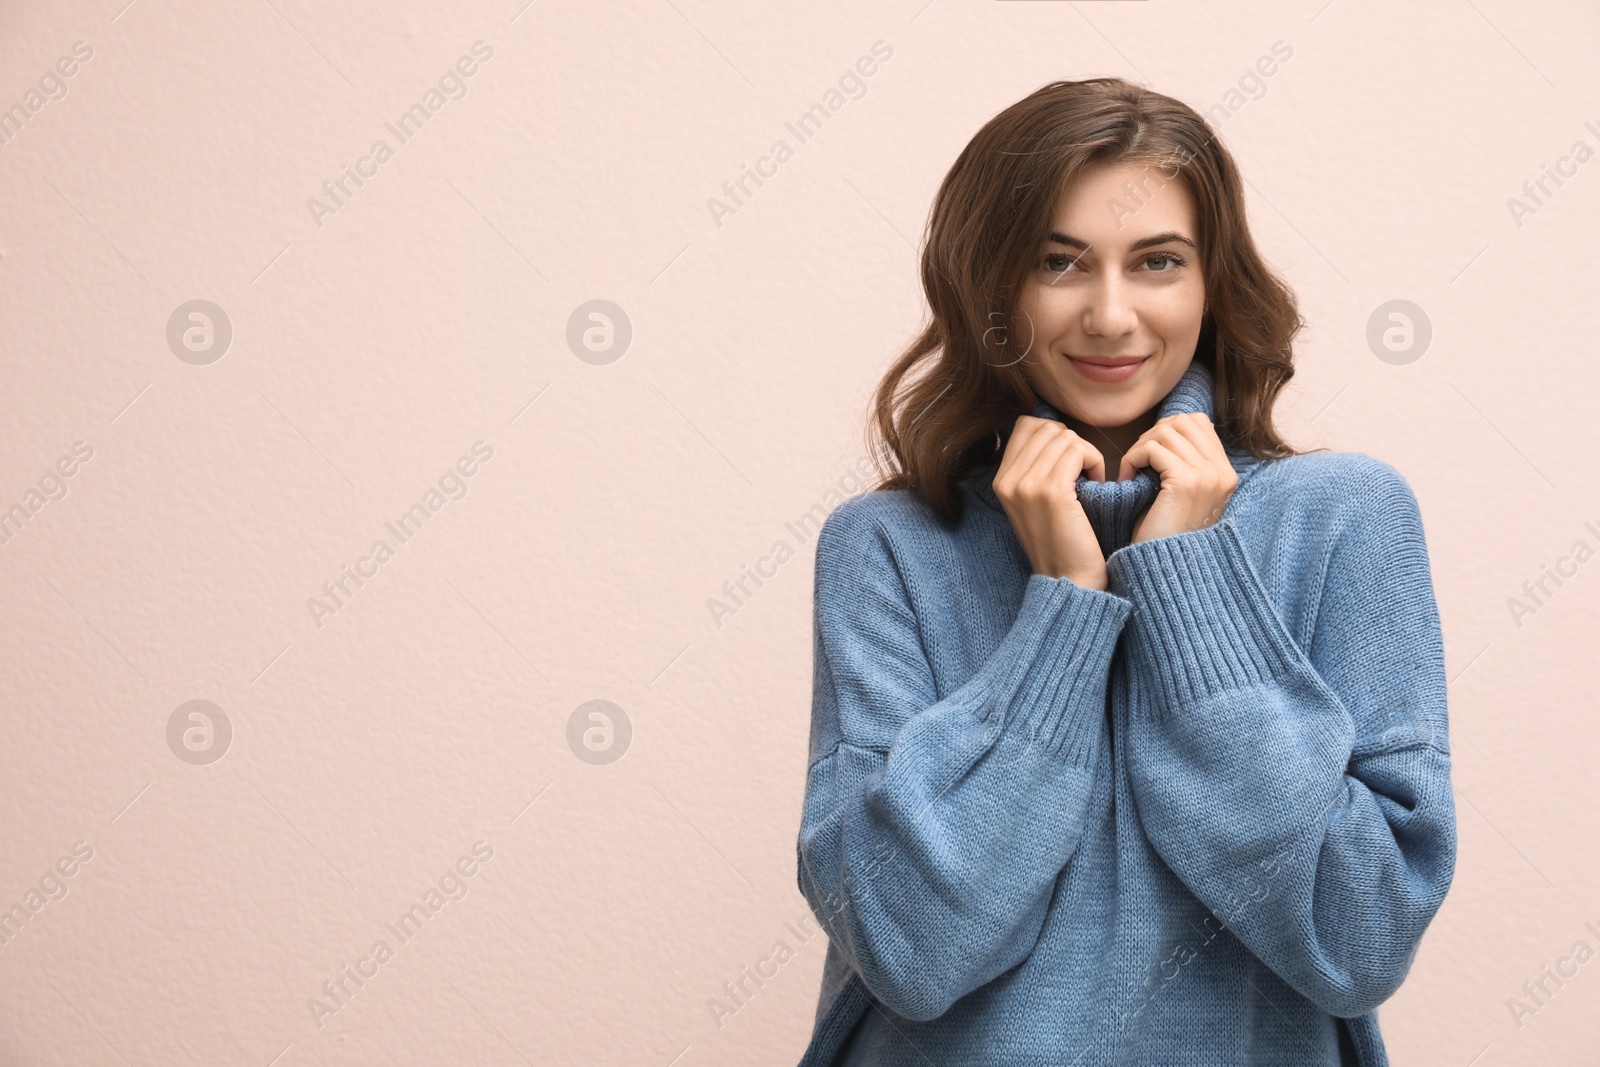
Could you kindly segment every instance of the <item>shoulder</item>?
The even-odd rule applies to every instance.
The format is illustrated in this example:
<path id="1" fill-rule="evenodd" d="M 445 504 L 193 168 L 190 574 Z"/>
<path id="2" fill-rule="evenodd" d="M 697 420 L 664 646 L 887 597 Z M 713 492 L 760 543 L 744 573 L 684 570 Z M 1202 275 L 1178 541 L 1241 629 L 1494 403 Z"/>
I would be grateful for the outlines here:
<path id="1" fill-rule="evenodd" d="M 1298 588 L 1311 598 L 1287 614 L 1310 619 L 1320 614 L 1329 589 L 1365 589 L 1369 594 L 1383 596 L 1405 591 L 1421 597 L 1423 585 L 1431 580 L 1430 555 L 1417 498 L 1407 478 L 1391 463 L 1359 452 L 1312 452 L 1266 462 L 1240 490 L 1250 490 L 1240 501 L 1238 529 L 1254 551 L 1253 559 L 1282 588 Z"/>
<path id="2" fill-rule="evenodd" d="M 877 489 L 858 494 L 847 499 L 830 512 L 818 532 L 816 549 L 819 563 L 866 556 L 893 557 L 903 546 L 914 545 L 918 540 L 941 536 L 941 526 L 931 509 L 915 494 L 907 490 L 889 490 Z"/>
<path id="3" fill-rule="evenodd" d="M 1248 480 L 1251 498 L 1260 506 L 1309 519 L 1319 517 L 1330 532 L 1362 527 L 1376 530 L 1397 523 L 1420 522 L 1419 505 L 1411 483 L 1394 465 L 1364 453 L 1343 451 L 1319 451 L 1261 462 Z"/>
<path id="4" fill-rule="evenodd" d="M 1402 489 L 1409 493 L 1410 487 L 1403 474 L 1387 461 L 1359 452 L 1339 451 L 1315 451 L 1261 462 L 1256 477 L 1257 481 L 1263 479 L 1285 488 L 1313 491 L 1331 491 L 1360 489 L 1390 492 Z"/>
<path id="5" fill-rule="evenodd" d="M 1327 635 L 1361 629 L 1373 641 L 1387 640 L 1384 620 L 1406 619 L 1420 627 L 1435 617 L 1429 553 L 1417 500 L 1409 481 L 1392 463 L 1361 453 L 1324 451 L 1264 461 L 1248 481 L 1241 479 L 1235 528 L 1297 643 L 1316 659 L 1338 642 Z M 1405 639 L 1423 639 L 1420 629 Z"/>
<path id="6" fill-rule="evenodd" d="M 950 524 L 941 520 L 918 492 L 899 489 L 874 489 L 849 498 L 834 508 L 817 533 L 815 549 L 815 587 L 819 601 L 840 596 L 858 605 L 877 599 L 903 613 L 931 594 L 955 584 L 973 550 L 968 521 L 982 521 L 980 516 Z"/>

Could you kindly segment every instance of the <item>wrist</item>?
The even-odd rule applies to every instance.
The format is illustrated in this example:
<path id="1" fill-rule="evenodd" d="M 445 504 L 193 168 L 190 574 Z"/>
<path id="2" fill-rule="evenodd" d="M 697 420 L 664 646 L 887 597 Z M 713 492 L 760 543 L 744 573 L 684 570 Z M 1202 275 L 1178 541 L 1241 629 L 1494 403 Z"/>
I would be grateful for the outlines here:
<path id="1" fill-rule="evenodd" d="M 1085 571 L 1070 571 L 1062 576 L 1079 587 L 1103 591 L 1108 591 L 1109 582 L 1107 568 L 1103 565 L 1098 568 Z"/>

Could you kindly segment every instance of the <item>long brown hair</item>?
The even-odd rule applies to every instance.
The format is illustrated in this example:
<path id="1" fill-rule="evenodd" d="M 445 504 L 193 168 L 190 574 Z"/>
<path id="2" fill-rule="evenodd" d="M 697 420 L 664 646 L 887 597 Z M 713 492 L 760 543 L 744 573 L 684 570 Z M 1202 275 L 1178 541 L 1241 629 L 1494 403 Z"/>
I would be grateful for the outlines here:
<path id="1" fill-rule="evenodd" d="M 942 182 L 929 218 L 920 268 L 932 319 L 887 372 L 876 392 L 868 429 L 869 449 L 881 479 L 876 489 L 913 489 L 945 521 L 960 517 L 959 480 L 999 459 L 1000 434 L 1038 403 L 1007 330 L 1028 271 L 1049 231 L 1059 195 L 1083 168 L 1099 163 L 1158 165 L 1161 180 L 1182 180 L 1195 201 L 1208 308 L 1193 357 L 1213 374 L 1218 439 L 1262 459 L 1299 454 L 1279 437 L 1271 421 L 1274 399 L 1293 375 L 1291 341 L 1303 326 L 1293 293 L 1263 262 L 1248 231 L 1239 171 L 1207 122 L 1186 104 L 1116 77 L 1049 83 L 993 117 L 968 143 Z"/>

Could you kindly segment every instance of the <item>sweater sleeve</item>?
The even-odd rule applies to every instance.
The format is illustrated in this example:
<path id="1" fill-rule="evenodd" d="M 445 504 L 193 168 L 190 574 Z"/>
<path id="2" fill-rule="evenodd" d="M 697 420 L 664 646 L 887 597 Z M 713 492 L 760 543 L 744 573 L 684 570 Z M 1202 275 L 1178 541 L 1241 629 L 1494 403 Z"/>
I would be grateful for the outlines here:
<path id="1" fill-rule="evenodd" d="M 1230 516 L 1205 529 L 1128 545 L 1109 559 L 1110 589 L 1125 591 L 1135 608 L 1129 627 L 1130 684 L 1137 690 L 1127 744 L 1130 784 L 1140 819 L 1153 846 L 1180 879 L 1265 965 L 1332 1016 L 1353 1017 L 1372 1011 L 1398 988 L 1453 877 L 1456 849 L 1442 638 L 1419 511 L 1408 483 L 1389 465 L 1367 459 L 1345 490 L 1367 506 L 1338 509 L 1311 638 L 1302 652 L 1278 615 Z"/>
<path id="2" fill-rule="evenodd" d="M 882 523 L 852 500 L 833 512 L 817 537 L 811 751 L 797 851 L 798 885 L 825 930 L 877 1001 L 906 1019 L 936 1019 L 960 998 L 1026 959 L 1036 942 L 1057 880 L 1082 835 L 1090 790 L 1105 738 L 1106 688 L 1112 654 L 1132 607 L 1125 599 L 1060 578 L 1031 574 L 1015 620 L 990 656 L 969 680 L 941 699 L 894 550 Z"/>

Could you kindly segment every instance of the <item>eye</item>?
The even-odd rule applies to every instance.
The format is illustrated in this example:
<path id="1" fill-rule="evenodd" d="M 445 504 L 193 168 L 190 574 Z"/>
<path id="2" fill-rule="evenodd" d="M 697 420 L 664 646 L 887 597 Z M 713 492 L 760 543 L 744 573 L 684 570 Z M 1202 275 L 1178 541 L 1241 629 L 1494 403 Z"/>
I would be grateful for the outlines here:
<path id="1" fill-rule="evenodd" d="M 1146 257 L 1144 261 L 1147 265 L 1154 261 L 1168 261 L 1172 265 L 1169 269 L 1153 270 L 1152 273 L 1171 273 L 1187 264 L 1184 259 L 1173 253 L 1167 252 L 1159 252 Z"/>
<path id="2" fill-rule="evenodd" d="M 1077 258 L 1064 253 L 1053 253 L 1045 256 L 1041 262 L 1042 268 L 1052 273 L 1060 274 L 1065 272 L 1077 263 Z"/>

